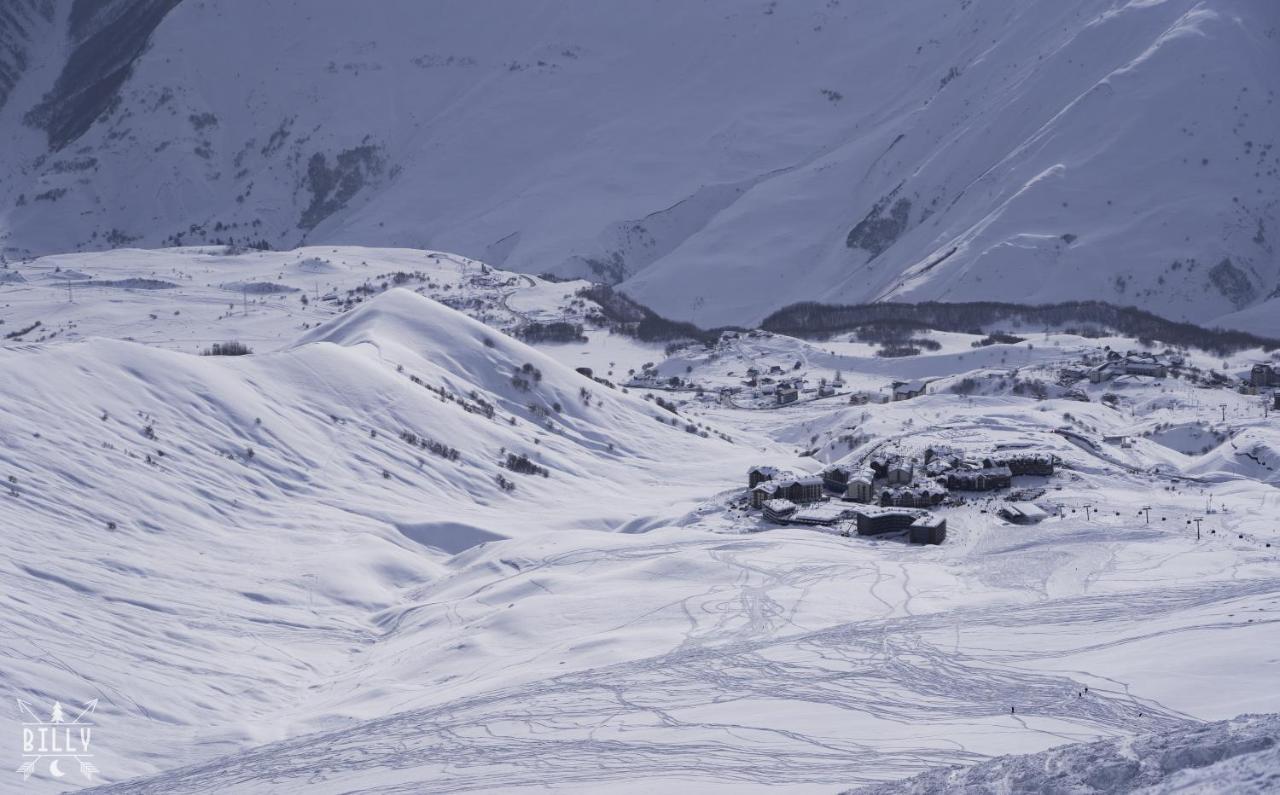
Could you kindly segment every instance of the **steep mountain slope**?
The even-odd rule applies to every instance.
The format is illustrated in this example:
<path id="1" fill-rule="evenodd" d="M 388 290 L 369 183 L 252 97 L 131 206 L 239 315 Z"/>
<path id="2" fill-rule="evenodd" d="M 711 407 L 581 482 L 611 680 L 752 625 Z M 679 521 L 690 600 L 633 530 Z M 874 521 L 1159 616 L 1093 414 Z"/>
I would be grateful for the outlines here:
<path id="1" fill-rule="evenodd" d="M 41 33 L 52 33 L 54 18 L 54 3 L 50 0 L 17 0 L 0 8 L 0 108 L 4 105 L 17 82 L 24 76 L 32 58 L 32 50 L 41 43 Z"/>
<path id="2" fill-rule="evenodd" d="M 1275 331 L 1268 300 L 1280 286 L 1273 221 L 1280 198 L 1279 128 L 1280 20 L 1270 0 L 1086 0 L 1080 3 L 943 0 L 868 5 L 838 0 L 661 2 L 630 10 L 608 4 L 458 0 L 427 5 L 401 0 L 358 13 L 338 0 L 292 0 L 263 7 L 166 0 L 117 0 L 109 4 L 64 3 L 48 14 L 59 34 L 40 49 L 52 63 L 19 71 L 0 123 L 13 142 L 0 165 L 0 234 L 10 256 L 87 247 L 210 241 L 351 242 L 449 248 L 516 271 L 586 274 L 613 281 L 665 314 L 710 324 L 753 321 L 793 300 L 1055 300 L 1089 297 L 1140 305 L 1169 316 Z"/>

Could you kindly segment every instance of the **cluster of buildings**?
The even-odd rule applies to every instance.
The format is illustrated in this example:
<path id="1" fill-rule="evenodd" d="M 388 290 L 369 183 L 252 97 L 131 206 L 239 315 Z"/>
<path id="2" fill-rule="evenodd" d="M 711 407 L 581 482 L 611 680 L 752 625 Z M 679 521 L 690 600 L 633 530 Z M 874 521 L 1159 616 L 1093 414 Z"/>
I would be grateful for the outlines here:
<path id="1" fill-rule="evenodd" d="M 946 521 L 925 509 L 944 503 L 952 491 L 987 491 L 1012 487 L 1015 475 L 1052 476 L 1059 460 L 1051 453 L 1025 449 L 1001 450 L 977 459 L 949 450 L 928 449 L 924 452 L 923 462 L 897 455 L 875 456 L 863 464 L 832 464 L 817 475 L 794 475 L 769 466 L 756 466 L 747 471 L 751 506 L 762 510 L 765 518 L 778 523 L 824 525 L 854 522 L 860 535 L 872 535 L 907 530 L 912 543 L 940 543 L 945 539 Z M 1030 502 L 1011 503 L 1008 519 L 1020 523 L 1035 523 L 1045 515 Z"/>
<path id="2" fill-rule="evenodd" d="M 824 485 L 822 477 L 815 475 L 796 475 L 783 473 L 773 467 L 760 466 L 750 469 L 748 478 L 752 507 L 762 508 L 767 501 L 782 499 L 797 504 L 813 503 L 823 500 Z"/>
<path id="3" fill-rule="evenodd" d="M 1052 454 L 1028 451 L 1016 451 L 996 454 L 977 460 L 953 460 L 941 459 L 945 466 L 939 470 L 948 489 L 964 491 L 988 491 L 1012 487 L 1013 476 L 1026 475 L 1051 476 L 1055 473 L 1057 460 Z"/>
<path id="4" fill-rule="evenodd" d="M 1246 391 L 1257 395 L 1260 390 L 1273 389 L 1272 396 L 1274 410 L 1280 411 L 1280 370 L 1268 363 L 1255 364 L 1251 369 L 1250 375 L 1244 385 Z"/>
<path id="5" fill-rule="evenodd" d="M 820 475 L 796 476 L 769 466 L 752 467 L 747 473 L 752 506 L 762 509 L 765 518 L 776 523 L 820 525 L 833 525 L 843 522 L 851 522 L 859 535 L 875 535 L 906 530 L 911 543 L 940 544 L 946 539 L 946 520 L 912 506 L 882 507 L 871 505 L 876 475 L 874 468 L 838 465 L 828 468 Z M 907 468 L 899 467 L 894 476 L 909 485 L 910 477 Z M 834 492 L 839 500 L 831 501 L 827 495 L 828 491 Z"/>
<path id="6" fill-rule="evenodd" d="M 771 365 L 766 371 L 754 366 L 747 369 L 743 386 L 759 390 L 760 394 L 773 397 L 776 405 L 781 406 L 797 402 L 802 392 L 816 392 L 816 397 L 821 398 L 834 396 L 837 390 L 843 387 L 845 383 L 840 373 L 836 372 L 831 380 L 824 377 L 819 378 L 816 390 L 807 387 L 808 379 L 798 375 L 790 375 L 779 365 Z"/>
<path id="7" fill-rule="evenodd" d="M 1248 381 L 1249 385 L 1259 389 L 1275 387 L 1280 387 L 1280 372 L 1272 365 L 1267 363 L 1253 364 Z"/>
<path id="8" fill-rule="evenodd" d="M 778 365 L 772 365 L 766 374 L 756 367 L 750 367 L 746 372 L 746 378 L 743 382 L 743 386 L 758 388 L 764 395 L 773 395 L 776 405 L 786 405 L 798 401 L 805 380 L 801 377 L 789 378 L 783 378 L 783 369 Z"/>
<path id="9" fill-rule="evenodd" d="M 924 510 L 909 508 L 890 508 L 834 502 L 824 502 L 807 505 L 798 505 L 788 500 L 776 499 L 763 503 L 763 515 L 770 521 L 787 524 L 832 525 L 844 522 L 852 523 L 858 535 L 871 536 L 907 531 L 907 539 L 914 544 L 942 544 L 946 536 L 946 519 Z"/>
<path id="10" fill-rule="evenodd" d="M 1091 383 L 1100 383 L 1122 375 L 1132 375 L 1165 378 L 1168 374 L 1168 365 L 1160 355 L 1147 352 L 1131 351 L 1123 355 L 1116 351 L 1108 351 L 1105 361 L 1092 367 L 1086 372 Z"/>
<path id="11" fill-rule="evenodd" d="M 1049 453 L 1026 450 L 1001 451 L 981 458 L 972 458 L 955 452 L 930 449 L 925 450 L 923 463 L 897 455 L 872 458 L 864 468 L 838 464 L 828 467 L 823 474 L 827 487 L 847 500 L 905 507 L 928 507 L 943 502 L 951 491 L 989 491 L 1011 487 L 1013 476 L 1026 475 L 1051 476 L 1056 471 L 1057 458 Z"/>

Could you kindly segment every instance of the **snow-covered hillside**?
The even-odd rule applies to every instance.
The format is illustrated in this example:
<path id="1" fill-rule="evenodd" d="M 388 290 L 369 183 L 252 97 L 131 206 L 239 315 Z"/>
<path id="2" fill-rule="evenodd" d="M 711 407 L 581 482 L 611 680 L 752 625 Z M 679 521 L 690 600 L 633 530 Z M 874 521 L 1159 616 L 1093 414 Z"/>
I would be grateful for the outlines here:
<path id="1" fill-rule="evenodd" d="M 1202 722 L 1280 709 L 1275 648 L 1280 647 L 1279 425 L 1255 395 L 1225 387 L 1268 355 L 1253 349 L 1222 356 L 1180 348 L 1177 373 L 1057 383 L 1084 359 L 1135 346 L 1163 350 L 1166 344 L 1041 330 L 1030 336 L 916 331 L 921 353 L 888 358 L 854 332 L 815 342 L 759 331 L 670 348 L 624 336 L 573 283 L 522 275 L 442 252 L 331 246 L 239 254 L 219 246 L 56 255 L 15 265 L 0 292 L 0 696 L 42 708 L 96 702 L 93 781 L 43 762 L 0 785 L 47 793 L 95 782 L 117 792 L 174 792 L 691 791 L 824 793 L 1103 738 L 1191 735 Z M 946 542 L 933 547 L 766 519 L 745 500 L 746 468 L 762 463 L 805 473 L 882 454 L 921 458 L 925 449 L 972 455 L 1023 449 L 1056 456 L 1057 474 L 1020 476 L 1008 491 L 956 493 L 932 510 L 947 521 Z M 797 402 L 782 406 L 743 383 L 748 371 L 808 379 Z M 549 320 L 583 327 L 571 341 L 530 345 L 508 335 Z M 1000 517 L 1010 500 L 1045 506 L 1039 525 L 1016 525 Z M 924 382 L 925 393 L 906 401 L 880 402 L 898 378 Z M 199 355 L 229 341 L 252 348 L 250 356 Z M 21 714 L 0 709 L 0 731 L 18 733 Z"/>
<path id="2" fill-rule="evenodd" d="M 1110 300 L 1163 314 L 1275 333 L 1273 298 L 1280 283 L 1274 220 L 1280 195 L 1279 18 L 1272 0 L 1034 0 L 921 0 L 914 2 L 667 0 L 639 5 L 501 0 L 381 1 L 369 9 L 334 0 L 233 4 L 196 0 L 20 1 L 0 19 L 0 126 L 7 138 L 0 164 L 0 240 L 9 258 L 76 249 L 214 242 L 349 243 L 445 248 L 517 271 L 589 275 L 614 282 L 664 314 L 710 324 L 749 323 L 794 300 Z"/>
<path id="3" fill-rule="evenodd" d="M 932 772 L 898 783 L 854 790 L 848 795 L 925 795 L 942 792 L 978 793 L 1029 792 L 1068 792 L 1081 794 L 1127 792 L 1155 795 L 1178 793 L 1233 793 L 1237 795 L 1263 795 L 1280 790 L 1280 714 L 1243 716 L 1237 719 L 1131 738 L 1068 746 L 1024 757 L 999 757 L 971 768 Z"/>
<path id="4" fill-rule="evenodd" d="M 105 729 L 97 766 L 115 778 L 172 764 L 384 712 L 411 702 L 419 686 L 374 685 L 360 670 L 378 638 L 405 637 L 403 594 L 441 577 L 451 557 L 487 542 L 571 529 L 589 533 L 673 522 L 704 498 L 708 474 L 727 488 L 750 457 L 716 435 L 688 432 L 651 403 L 596 383 L 500 332 L 408 290 L 393 288 L 304 334 L 274 353 L 207 357 L 97 336 L 72 344 L 11 345 L 0 351 L 0 466 L 6 477 L 1 588 L 10 606 L 3 618 L 0 685 L 6 693 L 42 702 L 45 693 L 79 704 L 100 697 L 97 720 Z M 405 683 L 428 672 L 390 658 L 379 678 L 403 673 Z"/>

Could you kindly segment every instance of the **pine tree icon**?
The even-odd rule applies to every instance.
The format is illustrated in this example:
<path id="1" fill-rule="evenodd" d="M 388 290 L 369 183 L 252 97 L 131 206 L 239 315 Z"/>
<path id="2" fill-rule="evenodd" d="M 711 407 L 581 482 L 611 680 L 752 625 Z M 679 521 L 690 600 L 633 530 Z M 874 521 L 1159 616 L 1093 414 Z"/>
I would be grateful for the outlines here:
<path id="1" fill-rule="evenodd" d="M 57 701 L 55 701 L 49 721 L 51 723 L 65 723 L 65 718 L 62 705 Z"/>

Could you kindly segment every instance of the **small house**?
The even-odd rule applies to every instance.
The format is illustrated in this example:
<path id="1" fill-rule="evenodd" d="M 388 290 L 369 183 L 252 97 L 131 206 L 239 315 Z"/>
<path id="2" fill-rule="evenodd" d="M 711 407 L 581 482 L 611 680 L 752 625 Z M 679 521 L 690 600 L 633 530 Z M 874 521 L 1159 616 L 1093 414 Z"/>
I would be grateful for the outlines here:
<path id="1" fill-rule="evenodd" d="M 1001 507 L 998 512 L 999 516 L 1015 524 L 1036 524 L 1048 517 L 1048 513 L 1032 502 L 1012 502 Z"/>
<path id="2" fill-rule="evenodd" d="M 777 405 L 785 405 L 796 402 L 799 396 L 799 391 L 794 385 L 788 384 L 780 384 L 776 390 L 775 396 Z"/>
<path id="3" fill-rule="evenodd" d="M 926 390 L 926 382 L 919 380 L 906 382 L 896 381 L 892 383 L 892 401 L 898 401 L 910 399 L 923 395 Z"/>

